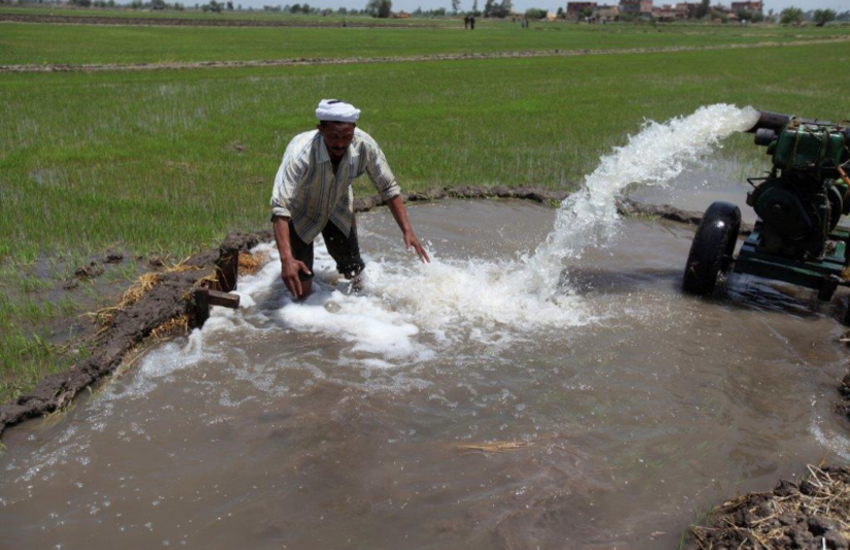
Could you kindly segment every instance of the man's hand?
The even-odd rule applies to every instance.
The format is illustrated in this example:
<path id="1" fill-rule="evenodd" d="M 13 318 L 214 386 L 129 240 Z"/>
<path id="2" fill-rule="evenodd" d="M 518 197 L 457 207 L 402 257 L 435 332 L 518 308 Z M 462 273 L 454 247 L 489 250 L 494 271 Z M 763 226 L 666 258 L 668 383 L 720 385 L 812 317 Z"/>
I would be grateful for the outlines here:
<path id="1" fill-rule="evenodd" d="M 302 271 L 307 274 L 311 274 L 306 264 L 293 258 L 281 259 L 282 270 L 281 277 L 289 290 L 295 299 L 300 299 L 304 294 L 301 280 L 299 278 L 299 273 Z"/>
<path id="2" fill-rule="evenodd" d="M 403 234 L 403 240 L 408 251 L 412 248 L 414 249 L 423 263 L 429 263 L 430 259 L 427 253 L 418 240 L 410 225 L 406 211 L 401 196 L 398 195 L 387 200 L 386 203 Z"/>
<path id="3" fill-rule="evenodd" d="M 403 239 L 408 252 L 413 248 L 423 263 L 429 263 L 430 259 L 426 251 L 419 241 L 415 234 L 414 234 L 412 230 L 403 234 Z"/>

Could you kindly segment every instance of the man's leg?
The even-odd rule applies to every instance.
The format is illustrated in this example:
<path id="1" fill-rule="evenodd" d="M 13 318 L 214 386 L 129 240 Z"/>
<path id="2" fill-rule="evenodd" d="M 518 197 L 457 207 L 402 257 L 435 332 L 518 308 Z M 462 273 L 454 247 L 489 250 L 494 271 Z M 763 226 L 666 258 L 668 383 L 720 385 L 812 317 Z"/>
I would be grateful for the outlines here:
<path id="1" fill-rule="evenodd" d="M 356 219 L 352 221 L 351 233 L 347 237 L 332 221 L 327 224 L 322 233 L 329 253 L 336 263 L 338 272 L 347 279 L 352 280 L 356 283 L 359 279 L 358 275 L 364 270 L 365 264 L 360 255 L 359 244 L 357 236 Z"/>
<path id="2" fill-rule="evenodd" d="M 302 285 L 303 298 L 308 297 L 311 293 L 313 273 L 314 253 L 314 248 L 313 243 L 307 243 L 300 239 L 296 231 L 292 222 L 290 220 L 289 225 L 290 245 L 292 252 L 294 258 L 306 264 L 311 274 L 299 272 L 299 279 Z"/>

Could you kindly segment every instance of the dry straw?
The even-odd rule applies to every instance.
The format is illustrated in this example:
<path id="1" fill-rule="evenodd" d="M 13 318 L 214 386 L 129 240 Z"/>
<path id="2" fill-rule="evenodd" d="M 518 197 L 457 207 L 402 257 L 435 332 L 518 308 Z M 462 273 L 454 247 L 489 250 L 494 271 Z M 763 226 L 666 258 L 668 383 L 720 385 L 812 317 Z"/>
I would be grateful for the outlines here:
<path id="1" fill-rule="evenodd" d="M 240 253 L 239 257 L 238 268 L 239 275 L 255 275 L 269 259 L 269 254 L 266 252 L 258 252 L 254 254 L 244 253 Z"/>
<path id="2" fill-rule="evenodd" d="M 811 533 L 811 543 L 817 548 L 827 545 L 828 533 L 812 533 L 811 524 L 833 526 L 829 530 L 850 541 L 850 471 L 840 468 L 824 468 L 808 465 L 808 474 L 799 484 L 785 483 L 771 493 L 756 493 L 740 496 L 713 509 L 713 527 L 694 526 L 689 529 L 699 550 L 715 550 L 722 547 L 743 550 L 767 550 L 796 547 L 788 545 L 789 541 L 798 539 L 803 531 Z"/>

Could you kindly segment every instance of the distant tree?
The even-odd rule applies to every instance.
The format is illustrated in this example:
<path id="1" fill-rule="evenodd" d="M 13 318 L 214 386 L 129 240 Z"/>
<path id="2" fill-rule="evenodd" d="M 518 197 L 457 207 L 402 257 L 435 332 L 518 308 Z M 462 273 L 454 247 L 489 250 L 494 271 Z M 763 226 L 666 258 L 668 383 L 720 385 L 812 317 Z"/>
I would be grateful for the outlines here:
<path id="1" fill-rule="evenodd" d="M 589 18 L 593 16 L 593 9 L 589 7 L 587 7 L 580 10 L 579 15 L 581 18 L 585 18 L 585 19 Z"/>
<path id="2" fill-rule="evenodd" d="M 804 17 L 803 10 L 794 6 L 783 9 L 780 13 L 780 22 L 783 24 L 791 24 L 803 21 Z"/>
<path id="3" fill-rule="evenodd" d="M 472 14 L 476 16 L 480 16 L 481 14 L 478 9 L 478 0 L 474 0 L 473 3 L 472 10 Z"/>
<path id="4" fill-rule="evenodd" d="M 348 14 L 348 9 L 344 7 L 340 7 L 337 11 L 337 13 L 341 15 L 345 15 Z"/>
<path id="5" fill-rule="evenodd" d="M 839 21 L 850 21 L 850 11 L 845 11 L 837 15 L 836 19 Z"/>
<path id="6" fill-rule="evenodd" d="M 389 18 L 391 14 L 392 4 L 391 0 L 369 0 L 366 7 L 366 12 L 373 17 L 380 18 Z"/>
<path id="7" fill-rule="evenodd" d="M 760 12 L 756 12 L 747 10 L 739 10 L 736 14 L 740 20 L 752 22 L 756 23 L 764 21 L 764 16 Z"/>
<path id="8" fill-rule="evenodd" d="M 559 7 L 556 14 L 558 19 L 564 19 L 566 18 L 566 14 L 563 8 L 564 7 Z"/>
<path id="9" fill-rule="evenodd" d="M 507 17 L 512 11 L 513 7 L 512 0 L 502 0 L 500 4 L 497 7 L 494 14 L 496 17 L 503 18 Z"/>
<path id="10" fill-rule="evenodd" d="M 694 18 L 698 19 L 702 19 L 709 15 L 710 11 L 710 0 L 702 0 L 696 7 L 693 11 Z"/>
<path id="11" fill-rule="evenodd" d="M 223 9 L 223 5 L 215 0 L 210 0 L 209 3 L 202 6 L 202 11 L 206 12 L 221 13 Z"/>
<path id="12" fill-rule="evenodd" d="M 496 5 L 495 0 L 486 0 L 483 12 L 484 17 L 491 17 L 493 11 Z"/>
<path id="13" fill-rule="evenodd" d="M 813 19 L 818 26 L 823 26 L 827 23 L 836 20 L 837 16 L 836 12 L 831 9 L 816 9 L 813 15 Z"/>
<path id="14" fill-rule="evenodd" d="M 459 12 L 461 3 L 460 0 L 452 0 L 451 3 L 452 9 L 452 13 L 456 15 Z"/>
<path id="15" fill-rule="evenodd" d="M 526 18 L 530 20 L 538 19 L 542 19 L 546 17 L 548 13 L 548 11 L 544 9 L 540 8 L 528 8 L 525 13 Z"/>
<path id="16" fill-rule="evenodd" d="M 150 0 L 150 4 L 149 5 L 151 10 L 158 11 L 166 10 L 167 6 L 164 0 Z"/>
<path id="17" fill-rule="evenodd" d="M 144 8 L 144 3 L 140 0 L 132 0 L 131 4 L 130 5 L 131 9 L 136 10 Z"/>
<path id="18" fill-rule="evenodd" d="M 234 11 L 234 6 L 232 1 L 229 1 L 226 3 L 226 7 L 227 11 Z"/>

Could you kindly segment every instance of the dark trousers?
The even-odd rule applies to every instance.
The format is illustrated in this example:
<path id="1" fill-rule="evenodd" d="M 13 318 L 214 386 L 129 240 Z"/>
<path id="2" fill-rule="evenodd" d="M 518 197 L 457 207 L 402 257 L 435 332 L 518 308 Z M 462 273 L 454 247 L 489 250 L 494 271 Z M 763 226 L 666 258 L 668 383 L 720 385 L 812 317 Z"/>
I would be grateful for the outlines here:
<path id="1" fill-rule="evenodd" d="M 350 233 L 347 237 L 335 224 L 329 221 L 321 232 L 329 253 L 336 263 L 338 272 L 349 279 L 354 277 L 366 267 L 361 257 L 357 237 L 356 220 L 353 220 Z M 303 281 L 312 279 L 314 256 L 314 243 L 306 243 L 299 237 L 291 220 L 289 224 L 290 244 L 294 258 L 306 264 L 312 274 L 299 272 L 299 278 Z"/>

